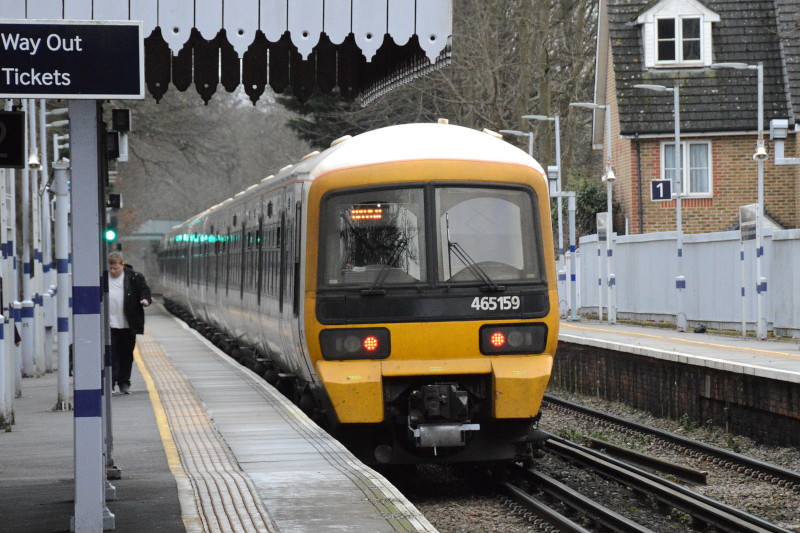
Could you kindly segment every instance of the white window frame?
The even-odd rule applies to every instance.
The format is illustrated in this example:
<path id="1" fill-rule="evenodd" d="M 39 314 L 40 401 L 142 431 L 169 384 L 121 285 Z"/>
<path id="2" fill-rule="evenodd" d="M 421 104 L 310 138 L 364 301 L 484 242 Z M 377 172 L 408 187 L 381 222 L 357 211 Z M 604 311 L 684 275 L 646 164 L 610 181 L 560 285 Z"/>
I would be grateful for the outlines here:
<path id="1" fill-rule="evenodd" d="M 681 161 L 681 166 L 682 176 L 681 185 L 684 192 L 682 198 L 712 198 L 714 193 L 713 172 L 712 141 L 708 140 L 681 139 L 681 154 L 690 154 L 690 145 L 703 145 L 707 146 L 707 155 L 708 191 L 700 192 L 689 192 L 691 188 L 690 186 L 691 170 L 687 162 L 691 159 L 684 156 L 685 161 Z M 667 163 L 672 166 L 672 161 L 667 161 L 666 154 L 666 145 L 674 146 L 674 140 L 665 140 L 660 142 L 660 173 L 661 179 L 668 179 L 666 173 Z M 672 198 L 676 198 L 678 192 L 674 186 L 672 189 Z"/>
<path id="2" fill-rule="evenodd" d="M 654 27 L 655 33 L 655 44 L 654 53 L 656 57 L 656 66 L 664 66 L 668 67 L 683 66 L 703 66 L 704 34 L 703 27 L 704 29 L 703 17 L 699 15 L 688 15 L 684 16 L 675 16 L 657 17 Z M 699 43 L 700 51 L 698 59 L 685 59 L 683 56 L 683 46 L 684 42 L 683 29 L 683 20 L 694 19 L 699 21 Z M 659 47 L 661 40 L 658 32 L 659 22 L 663 20 L 670 20 L 674 21 L 675 31 L 673 42 L 675 49 L 675 59 L 671 60 L 663 60 L 658 58 L 659 51 Z"/>
<path id="3" fill-rule="evenodd" d="M 642 43 L 644 50 L 644 62 L 646 68 L 694 68 L 707 67 L 712 64 L 713 49 L 712 36 L 712 23 L 720 22 L 720 16 L 696 0 L 662 0 L 638 16 L 636 22 L 642 26 Z M 674 19 L 676 23 L 676 60 L 658 61 L 658 32 L 657 28 L 658 20 Z M 700 58 L 696 60 L 683 60 L 683 19 L 699 19 L 700 25 Z"/>

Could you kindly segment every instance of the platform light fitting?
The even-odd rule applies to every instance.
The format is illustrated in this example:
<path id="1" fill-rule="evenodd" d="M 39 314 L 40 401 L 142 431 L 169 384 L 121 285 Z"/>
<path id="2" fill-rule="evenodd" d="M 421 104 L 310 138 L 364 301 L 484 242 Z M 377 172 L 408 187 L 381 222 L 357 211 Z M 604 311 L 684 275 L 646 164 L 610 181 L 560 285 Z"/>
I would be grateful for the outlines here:
<path id="1" fill-rule="evenodd" d="M 768 159 L 769 155 L 767 151 L 763 141 L 759 141 L 757 145 L 757 149 L 752 158 L 757 161 L 763 161 Z"/>
<path id="2" fill-rule="evenodd" d="M 612 182 L 616 180 L 616 176 L 613 170 L 614 169 L 609 169 L 607 172 L 602 175 L 602 181 L 607 182 Z"/>
<path id="3" fill-rule="evenodd" d="M 38 154 L 33 154 L 29 155 L 27 163 L 28 168 L 33 170 L 37 170 L 41 168 L 41 163 Z"/>

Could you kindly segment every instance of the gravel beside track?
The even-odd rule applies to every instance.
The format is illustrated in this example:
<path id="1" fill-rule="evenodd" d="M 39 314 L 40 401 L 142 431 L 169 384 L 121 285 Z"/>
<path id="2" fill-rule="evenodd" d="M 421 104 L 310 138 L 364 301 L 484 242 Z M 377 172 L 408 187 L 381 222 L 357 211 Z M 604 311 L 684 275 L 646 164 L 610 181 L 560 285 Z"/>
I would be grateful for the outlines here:
<path id="1" fill-rule="evenodd" d="M 686 485 L 706 496 L 733 506 L 794 532 L 800 533 L 800 491 L 774 485 L 675 451 L 650 438 L 619 432 L 553 408 L 544 408 L 540 428 L 577 442 L 590 438 L 597 438 L 628 447 L 636 451 L 709 472 L 708 485 Z M 475 479 L 469 472 L 456 467 L 427 465 L 416 468 L 397 469 L 386 475 L 417 507 L 441 533 L 510 533 L 540 531 L 538 527 L 505 504 L 506 499 Z M 619 403 L 609 402 L 549 388 L 548 394 L 637 422 L 705 442 L 793 470 L 800 470 L 800 450 L 759 445 L 744 437 L 727 433 L 718 428 L 699 426 L 685 419 L 676 421 L 657 418 Z M 675 510 L 666 516 L 659 514 L 647 499 L 639 499 L 628 490 L 576 466 L 564 462 L 550 454 L 536 461 L 535 469 L 561 480 L 618 512 L 658 532 L 693 531 L 690 519 Z"/>

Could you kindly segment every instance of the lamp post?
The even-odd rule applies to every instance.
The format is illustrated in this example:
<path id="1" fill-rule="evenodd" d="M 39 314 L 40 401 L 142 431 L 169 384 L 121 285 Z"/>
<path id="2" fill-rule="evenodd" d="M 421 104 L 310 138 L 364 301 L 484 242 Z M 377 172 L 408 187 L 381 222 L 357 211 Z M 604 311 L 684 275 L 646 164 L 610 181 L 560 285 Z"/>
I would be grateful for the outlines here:
<path id="1" fill-rule="evenodd" d="M 616 312 L 614 287 L 616 283 L 615 277 L 612 271 L 613 243 L 612 237 L 613 233 L 612 198 L 613 191 L 612 186 L 613 182 L 616 178 L 612 165 L 611 128 L 610 106 L 587 102 L 571 103 L 568 106 L 583 108 L 593 110 L 604 110 L 606 147 L 606 169 L 601 179 L 607 184 L 607 227 L 606 250 L 606 263 L 608 280 L 607 285 L 608 307 L 608 322 L 612 324 L 616 323 Z M 602 318 L 602 304 L 598 301 L 599 313 Z"/>
<path id="2" fill-rule="evenodd" d="M 528 154 L 533 158 L 533 140 L 534 136 L 533 132 L 523 132 L 516 130 L 510 130 L 503 129 L 498 132 L 505 135 L 511 135 L 521 137 L 528 137 Z"/>
<path id="3" fill-rule="evenodd" d="M 563 198 L 575 195 L 562 192 L 562 175 L 560 133 L 560 121 L 559 116 L 533 115 L 523 115 L 523 119 L 542 121 L 549 121 L 554 123 L 555 145 L 555 161 L 557 172 L 556 192 L 550 196 L 556 196 L 557 204 L 558 243 L 559 255 L 558 259 L 559 275 L 564 269 L 564 255 L 562 214 Z M 577 295 L 575 261 L 576 252 L 574 226 L 574 211 L 575 203 L 574 198 L 568 203 L 572 210 L 570 233 L 570 296 L 571 320 L 577 320 Z"/>
<path id="4" fill-rule="evenodd" d="M 763 239 L 764 193 L 764 162 L 768 157 L 765 145 L 763 128 L 764 114 L 763 63 L 759 61 L 756 65 L 735 62 L 717 63 L 711 65 L 711 69 L 757 70 L 757 96 L 758 100 L 757 115 L 757 140 L 756 151 L 753 156 L 757 163 L 757 193 L 756 216 L 756 278 L 757 310 L 756 335 L 758 339 L 766 339 L 767 335 L 766 326 L 766 320 L 763 316 L 763 298 L 767 290 L 767 279 L 762 275 Z"/>
<path id="5" fill-rule="evenodd" d="M 677 296 L 676 327 L 677 331 L 686 331 L 688 326 L 685 311 L 685 301 L 686 279 L 683 273 L 683 240 L 682 219 L 683 173 L 680 132 L 680 93 L 679 86 L 667 87 L 662 85 L 642 84 L 636 84 L 635 88 L 672 93 L 674 97 L 674 141 L 675 145 L 673 155 L 675 174 L 676 221 L 677 245 L 677 264 L 676 287 Z"/>
<path id="6" fill-rule="evenodd" d="M 560 129 L 558 116 L 552 117 L 541 115 L 525 115 L 521 118 L 540 121 L 549 121 L 554 122 L 555 134 L 555 164 L 557 168 L 557 179 L 556 192 L 560 193 L 562 190 L 561 151 L 560 142 Z M 557 209 L 558 237 L 559 253 L 558 262 L 560 266 L 563 266 L 563 252 L 564 254 L 563 241 L 562 208 L 562 197 L 557 195 Z"/>

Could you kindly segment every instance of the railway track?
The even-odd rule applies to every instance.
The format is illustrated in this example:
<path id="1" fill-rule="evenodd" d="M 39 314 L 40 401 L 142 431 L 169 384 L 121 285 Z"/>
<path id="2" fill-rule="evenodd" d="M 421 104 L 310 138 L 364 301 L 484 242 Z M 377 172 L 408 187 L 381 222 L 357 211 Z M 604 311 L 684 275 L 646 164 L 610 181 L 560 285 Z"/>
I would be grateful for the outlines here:
<path id="1" fill-rule="evenodd" d="M 773 484 L 800 492 L 800 473 L 753 458 L 665 431 L 650 427 L 560 399 L 546 394 L 543 402 L 556 408 L 569 411 L 583 418 L 594 420 L 600 424 L 624 432 L 635 432 L 642 435 L 648 435 L 658 439 L 666 446 L 722 468 L 730 469 L 747 476 L 751 476 Z M 680 474 L 672 472 L 675 476 L 681 478 Z"/>
<path id="2" fill-rule="evenodd" d="M 550 434 L 546 447 L 547 451 L 595 472 L 604 478 L 613 480 L 638 495 L 645 495 L 653 499 L 662 514 L 666 514 L 673 508 L 692 518 L 692 527 L 697 530 L 706 530 L 710 527 L 726 532 L 789 533 L 787 530 L 740 510 L 703 496 L 684 487 L 602 453 Z M 653 530 L 626 517 L 546 474 L 515 465 L 509 470 L 510 478 L 517 482 L 503 481 L 499 482 L 500 489 L 515 502 L 529 513 L 547 521 L 555 531 L 577 532 L 592 531 L 601 528 L 606 531 L 633 533 L 649 532 Z M 549 499 L 568 509 L 570 516 L 563 514 L 533 495 L 525 487 L 530 487 L 532 491 L 546 494 Z M 591 524 L 589 530 L 569 516 L 587 517 Z"/>

